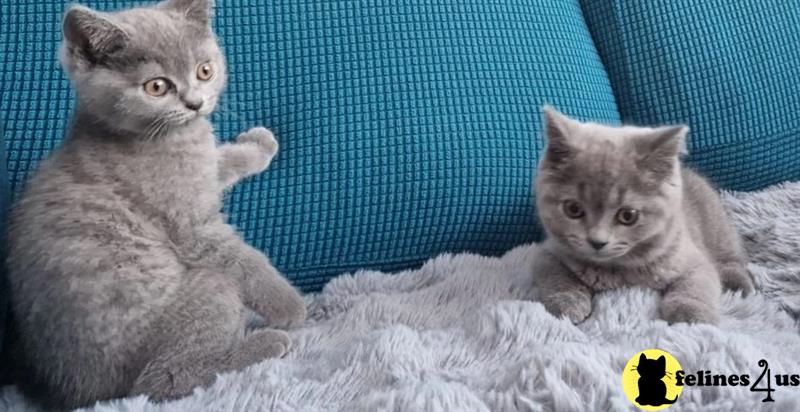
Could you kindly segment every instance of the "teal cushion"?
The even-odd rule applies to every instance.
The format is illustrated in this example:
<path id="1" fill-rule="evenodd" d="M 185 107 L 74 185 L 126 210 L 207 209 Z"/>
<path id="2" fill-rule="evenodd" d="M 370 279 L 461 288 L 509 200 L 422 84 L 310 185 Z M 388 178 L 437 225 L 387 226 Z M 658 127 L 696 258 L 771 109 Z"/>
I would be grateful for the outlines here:
<path id="1" fill-rule="evenodd" d="M 690 160 L 720 185 L 728 189 L 751 190 L 782 181 L 800 179 L 800 74 L 800 2 L 793 0 L 684 0 L 662 1 L 620 0 L 582 0 L 585 17 L 609 75 L 623 121 L 643 124 L 688 123 L 692 129 L 689 142 Z"/>
<path id="2" fill-rule="evenodd" d="M 226 211 L 250 243 L 267 252 L 280 270 L 303 289 L 314 290 L 333 275 L 362 268 L 389 270 L 414 266 L 441 252 L 470 251 L 495 254 L 535 238 L 537 232 L 531 198 L 531 178 L 541 147 L 539 106 L 548 102 L 577 117 L 619 121 L 608 79 L 583 21 L 578 0 L 447 0 L 428 2 L 400 0 L 336 1 L 303 0 L 217 1 L 215 25 L 229 61 L 230 85 L 214 122 L 225 140 L 254 125 L 272 127 L 282 146 L 269 171 L 234 188 L 226 204 Z M 63 0 L 23 0 L 0 5 L 3 31 L 0 54 L 3 97 L 0 104 L 7 117 L 13 190 L 19 193 L 30 170 L 62 137 L 71 105 L 69 87 L 55 60 Z M 92 1 L 88 5 L 106 10 L 123 6 L 127 1 Z"/>
<path id="3" fill-rule="evenodd" d="M 5 241 L 7 230 L 7 214 L 10 201 L 4 136 L 3 131 L 2 124 L 0 124 L 0 353 L 2 353 L 2 348 L 4 340 L 5 324 L 6 315 L 9 305 L 7 291 L 7 285 L 5 273 L 5 262 L 6 250 Z M 0 376 L 2 376 L 2 368 L 0 368 Z"/>

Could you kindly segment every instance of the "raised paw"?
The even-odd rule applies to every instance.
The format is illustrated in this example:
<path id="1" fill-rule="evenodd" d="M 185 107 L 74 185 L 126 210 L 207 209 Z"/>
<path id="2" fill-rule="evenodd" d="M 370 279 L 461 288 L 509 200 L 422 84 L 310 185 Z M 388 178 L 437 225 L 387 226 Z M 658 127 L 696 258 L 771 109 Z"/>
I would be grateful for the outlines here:
<path id="1" fill-rule="evenodd" d="M 741 291 L 743 296 L 749 296 L 755 292 L 755 288 L 753 279 L 746 267 L 739 265 L 723 267 L 720 271 L 720 276 L 723 286 L 726 290 Z"/>
<path id="2" fill-rule="evenodd" d="M 577 291 L 573 292 L 560 292 L 548 296 L 542 300 L 547 310 L 556 317 L 567 317 L 573 324 L 577 324 L 583 321 L 591 314 L 592 308 L 592 304 L 591 295 L 587 294 L 582 291 Z"/>
<path id="3" fill-rule="evenodd" d="M 236 137 L 237 143 L 256 143 L 264 152 L 264 153 L 270 156 L 274 156 L 278 151 L 279 145 L 272 132 L 264 127 L 254 127 Z"/>

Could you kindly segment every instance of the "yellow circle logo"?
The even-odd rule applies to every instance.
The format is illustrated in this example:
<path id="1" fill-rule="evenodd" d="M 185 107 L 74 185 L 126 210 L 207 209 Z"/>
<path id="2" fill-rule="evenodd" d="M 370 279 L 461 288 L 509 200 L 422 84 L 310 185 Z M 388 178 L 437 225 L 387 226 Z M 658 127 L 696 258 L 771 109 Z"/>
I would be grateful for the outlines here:
<path id="1" fill-rule="evenodd" d="M 684 386 L 677 386 L 675 376 L 676 372 L 682 369 L 679 363 L 671 354 L 659 349 L 647 349 L 636 354 L 628 361 L 622 374 L 622 386 L 627 397 L 634 405 L 644 410 L 660 410 L 668 407 L 677 401 Z"/>

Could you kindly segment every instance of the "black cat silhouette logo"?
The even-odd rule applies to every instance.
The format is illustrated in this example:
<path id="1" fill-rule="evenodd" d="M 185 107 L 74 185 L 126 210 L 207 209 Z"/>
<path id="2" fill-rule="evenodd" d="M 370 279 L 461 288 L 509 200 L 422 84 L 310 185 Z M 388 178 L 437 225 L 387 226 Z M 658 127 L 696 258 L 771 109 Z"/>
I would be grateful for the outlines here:
<path id="1" fill-rule="evenodd" d="M 648 349 L 638 353 L 631 358 L 626 365 L 622 377 L 623 390 L 630 401 L 636 406 L 644 410 L 660 410 L 668 407 L 677 401 L 683 387 L 676 384 L 675 373 L 682 368 L 674 357 L 667 352 L 657 349 Z"/>

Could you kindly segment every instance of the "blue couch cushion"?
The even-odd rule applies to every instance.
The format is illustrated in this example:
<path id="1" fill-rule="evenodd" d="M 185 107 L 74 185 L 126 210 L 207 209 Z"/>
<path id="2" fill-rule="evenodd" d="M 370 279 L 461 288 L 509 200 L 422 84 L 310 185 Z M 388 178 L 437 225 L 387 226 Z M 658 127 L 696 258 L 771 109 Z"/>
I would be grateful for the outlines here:
<path id="1" fill-rule="evenodd" d="M 800 2 L 792 0 L 684 0 L 662 1 L 620 0 L 581 0 L 586 20 L 608 72 L 623 121 L 643 124 L 688 123 L 692 129 L 689 142 L 690 160 L 720 185 L 729 189 L 751 190 L 782 181 L 800 179 L 800 92 Z"/>
<path id="2" fill-rule="evenodd" d="M 7 311 L 9 307 L 7 282 L 5 274 L 5 265 L 6 249 L 5 240 L 7 232 L 7 215 L 10 202 L 6 157 L 4 137 L 2 125 L 0 123 L 0 354 L 2 353 L 2 349 L 5 333 L 5 322 Z M 2 368 L 0 368 L 0 377 L 2 374 Z M 1 360 L 3 355 L 0 355 Z"/>
<path id="3" fill-rule="evenodd" d="M 225 209 L 249 242 L 268 253 L 277 267 L 299 286 L 311 291 L 335 274 L 360 268 L 395 269 L 413 266 L 438 253 L 468 250 L 492 255 L 534 238 L 537 232 L 531 198 L 532 173 L 542 147 L 539 106 L 548 102 L 574 116 L 618 122 L 613 93 L 582 16 L 578 0 L 446 0 L 430 2 L 399 0 L 278 0 L 270 1 L 229 0 L 217 2 L 215 25 L 229 62 L 230 86 L 214 119 L 221 137 L 230 138 L 249 127 L 263 125 L 274 129 L 282 148 L 269 170 L 232 190 Z M 63 0 L 21 0 L 0 5 L 2 110 L 6 112 L 12 188 L 17 194 L 39 159 L 59 143 L 69 118 L 71 92 L 56 60 Z M 105 10 L 123 7 L 129 2 L 92 0 L 86 5 Z"/>

